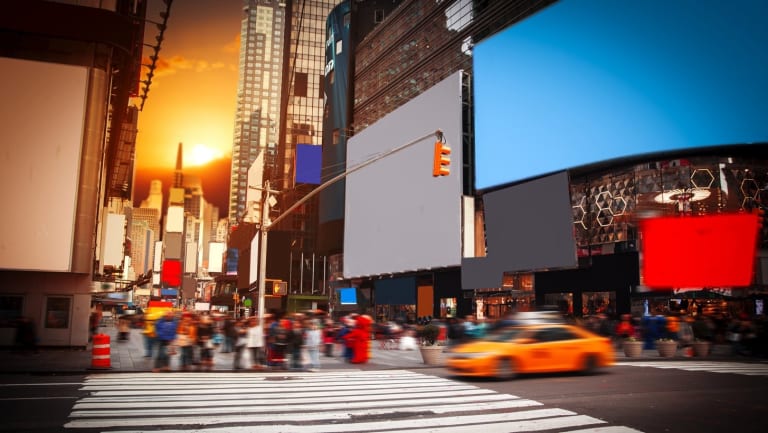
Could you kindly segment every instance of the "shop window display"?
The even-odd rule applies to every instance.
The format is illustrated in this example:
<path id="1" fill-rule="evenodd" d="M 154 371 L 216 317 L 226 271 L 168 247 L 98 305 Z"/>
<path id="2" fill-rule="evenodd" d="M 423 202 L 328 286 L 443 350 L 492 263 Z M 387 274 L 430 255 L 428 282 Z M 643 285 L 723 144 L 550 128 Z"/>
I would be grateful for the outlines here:
<path id="1" fill-rule="evenodd" d="M 544 300 L 547 305 L 553 305 L 557 306 L 559 312 L 565 315 L 569 316 L 573 315 L 573 293 L 555 293 L 545 294 Z"/>
<path id="2" fill-rule="evenodd" d="M 598 314 L 605 314 L 612 317 L 615 313 L 615 307 L 616 303 L 615 296 L 615 292 L 584 292 L 582 295 L 582 315 L 587 316 Z"/>
<path id="3" fill-rule="evenodd" d="M 457 302 L 456 298 L 440 298 L 440 318 L 449 317 L 456 317 L 457 309 Z"/>

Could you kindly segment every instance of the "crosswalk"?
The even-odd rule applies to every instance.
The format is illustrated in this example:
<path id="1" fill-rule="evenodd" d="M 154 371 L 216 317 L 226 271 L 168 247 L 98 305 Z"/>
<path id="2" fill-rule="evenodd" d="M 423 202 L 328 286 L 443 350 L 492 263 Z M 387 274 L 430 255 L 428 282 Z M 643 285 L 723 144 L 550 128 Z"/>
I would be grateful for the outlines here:
<path id="1" fill-rule="evenodd" d="M 137 432 L 141 431 L 221 433 L 258 432 L 439 432 L 445 433 L 475 431 L 487 433 L 538 431 L 620 433 L 638 432 L 631 428 L 611 424 L 603 420 L 559 408 L 547 407 L 539 402 L 482 388 L 457 381 L 404 370 L 370 371 L 341 369 L 315 372 L 230 373 L 226 372 L 154 374 L 148 373 L 90 375 L 81 389 L 89 394 L 75 403 L 65 427 L 69 429 L 96 429 L 103 431 Z"/>
<path id="2" fill-rule="evenodd" d="M 641 361 L 619 362 L 618 365 L 638 367 L 649 367 L 663 369 L 676 369 L 690 371 L 700 371 L 716 373 L 727 373 L 754 376 L 768 376 L 768 363 L 717 362 L 697 361 L 685 360 L 683 361 Z"/>

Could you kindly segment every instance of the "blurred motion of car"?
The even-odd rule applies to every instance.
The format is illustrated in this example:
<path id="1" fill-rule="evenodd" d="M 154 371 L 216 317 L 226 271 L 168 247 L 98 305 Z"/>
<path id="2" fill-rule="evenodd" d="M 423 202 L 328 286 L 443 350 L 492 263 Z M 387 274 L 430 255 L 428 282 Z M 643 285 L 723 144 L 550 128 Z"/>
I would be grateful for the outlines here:
<path id="1" fill-rule="evenodd" d="M 495 326 L 497 328 L 518 325 L 547 324 L 562 324 L 566 323 L 563 314 L 556 310 L 538 310 L 536 311 L 526 311 L 516 312 L 508 315 L 499 320 Z"/>
<path id="2" fill-rule="evenodd" d="M 457 375 L 466 376 L 493 377 L 504 379 L 512 378 L 519 374 L 576 371 L 590 373 L 599 368 L 614 364 L 614 350 L 609 339 L 595 334 L 575 325 L 552 323 L 502 327 L 489 333 L 485 338 L 458 345 L 450 349 L 447 354 L 446 368 Z"/>

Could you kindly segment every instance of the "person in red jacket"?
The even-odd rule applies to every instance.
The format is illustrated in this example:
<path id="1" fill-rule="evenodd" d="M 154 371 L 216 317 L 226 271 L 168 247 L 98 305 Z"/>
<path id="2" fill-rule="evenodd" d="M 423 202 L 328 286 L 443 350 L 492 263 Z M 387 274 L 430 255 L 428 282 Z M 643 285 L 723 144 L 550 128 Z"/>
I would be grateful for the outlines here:
<path id="1" fill-rule="evenodd" d="M 351 363 L 366 363 L 369 358 L 370 330 L 372 319 L 366 315 L 361 315 L 356 318 L 355 325 L 353 329 L 343 337 L 352 346 L 352 356 L 350 360 Z"/>
<path id="2" fill-rule="evenodd" d="M 636 337 L 635 333 L 635 329 L 631 322 L 631 315 L 627 314 L 622 314 L 620 323 L 616 327 L 615 331 L 615 335 L 617 339 L 617 343 L 620 345 L 623 340 L 630 337 Z"/>

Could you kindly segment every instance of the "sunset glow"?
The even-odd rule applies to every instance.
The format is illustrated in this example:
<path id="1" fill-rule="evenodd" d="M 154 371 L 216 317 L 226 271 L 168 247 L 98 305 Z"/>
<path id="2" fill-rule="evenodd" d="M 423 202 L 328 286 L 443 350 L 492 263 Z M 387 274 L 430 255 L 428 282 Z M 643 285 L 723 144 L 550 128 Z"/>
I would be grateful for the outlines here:
<path id="1" fill-rule="evenodd" d="M 238 71 L 239 35 L 242 5 L 240 0 L 227 0 L 215 5 L 207 2 L 182 2 L 173 5 L 166 35 L 145 105 L 139 117 L 136 151 L 136 166 L 139 171 L 151 169 L 174 169 L 178 143 L 183 143 L 184 166 L 200 166 L 217 159 L 231 157 Z M 155 43 L 154 34 L 148 32 L 146 36 L 147 43 Z M 147 68 L 142 68 L 142 80 L 146 78 Z M 159 11 L 149 11 L 148 16 L 158 15 Z"/>
<path id="2" fill-rule="evenodd" d="M 225 212 L 228 207 L 230 178 L 229 171 L 233 142 L 233 132 L 237 95 L 240 30 L 243 11 L 242 0 L 220 0 L 215 2 L 205 1 L 187 1 L 174 3 L 146 102 L 139 116 L 136 144 L 136 171 L 133 195 L 136 204 L 148 196 L 150 182 L 155 179 L 161 180 L 165 194 L 173 183 L 178 146 L 182 142 L 183 167 L 185 175 L 198 176 L 201 180 L 206 200 Z M 159 20 L 163 4 L 159 2 L 149 2 L 147 18 Z M 150 45 L 156 43 L 154 29 L 149 26 L 144 41 Z M 142 64 L 151 64 L 148 56 L 153 50 L 146 50 Z M 148 68 L 142 66 L 142 80 L 146 80 Z M 133 103 L 138 106 L 141 101 L 136 97 Z"/>
<path id="3" fill-rule="evenodd" d="M 223 157 L 223 151 L 216 149 L 204 144 L 195 144 L 189 151 L 185 150 L 183 163 L 185 167 L 188 166 L 202 166 L 212 161 Z"/>

